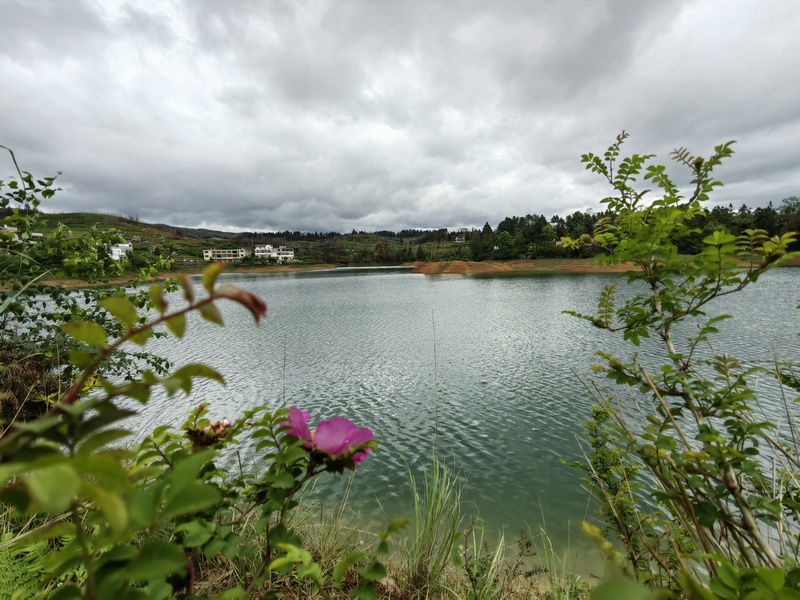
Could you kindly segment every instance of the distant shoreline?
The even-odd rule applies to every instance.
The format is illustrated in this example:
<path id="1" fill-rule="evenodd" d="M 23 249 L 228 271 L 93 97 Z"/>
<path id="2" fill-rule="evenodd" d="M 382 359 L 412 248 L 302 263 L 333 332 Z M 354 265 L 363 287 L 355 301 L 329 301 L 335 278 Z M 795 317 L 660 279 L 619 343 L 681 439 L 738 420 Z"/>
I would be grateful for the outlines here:
<path id="1" fill-rule="evenodd" d="M 504 261 L 445 261 L 415 262 L 392 266 L 403 266 L 411 269 L 410 273 L 432 275 L 444 274 L 479 275 L 523 275 L 527 273 L 563 273 L 578 274 L 621 273 L 635 268 L 633 264 L 600 265 L 595 258 L 585 259 L 524 259 Z M 225 273 L 280 273 L 328 270 L 345 267 L 388 266 L 380 265 L 350 264 L 346 265 L 322 264 L 305 265 L 301 264 L 286 264 L 282 265 L 238 267 L 226 269 Z M 136 278 L 130 277 L 116 277 L 106 282 L 92 283 L 70 279 L 48 279 L 45 283 L 62 285 L 69 288 L 98 287 L 127 284 Z M 169 276 L 171 272 L 165 272 L 156 277 L 148 279 L 147 282 L 163 280 Z M 202 271 L 202 265 L 196 269 L 180 271 L 189 275 L 199 275 Z M 800 257 L 796 257 L 782 266 L 800 266 Z"/>
<path id="2" fill-rule="evenodd" d="M 505 261 L 457 261 L 423 262 L 414 263 L 415 267 L 411 272 L 426 274 L 504 274 L 516 273 L 520 274 L 540 272 L 581 273 L 585 274 L 623 272 L 633 268 L 632 264 L 610 265 L 601 265 L 594 259 L 524 259 Z"/>
<path id="3" fill-rule="evenodd" d="M 381 265 L 356 263 L 346 264 L 318 264 L 312 265 L 290 264 L 267 266 L 236 267 L 226 270 L 227 274 L 244 273 L 269 273 L 296 272 L 320 270 L 331 270 L 339 268 L 376 267 L 408 267 L 411 273 L 422 274 L 475 274 L 540 272 L 545 271 L 571 273 L 593 273 L 624 272 L 634 267 L 630 264 L 603 266 L 594 259 L 524 259 L 504 261 L 419 261 L 397 265 Z M 194 271 L 184 271 L 193 274 L 200 274 L 202 267 Z"/>

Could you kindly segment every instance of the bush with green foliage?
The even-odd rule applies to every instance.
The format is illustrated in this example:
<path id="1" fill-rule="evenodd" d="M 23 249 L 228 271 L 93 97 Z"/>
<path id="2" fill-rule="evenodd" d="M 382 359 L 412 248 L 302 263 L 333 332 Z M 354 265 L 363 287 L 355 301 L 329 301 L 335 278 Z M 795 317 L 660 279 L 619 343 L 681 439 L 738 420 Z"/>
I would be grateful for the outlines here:
<path id="1" fill-rule="evenodd" d="M 55 402 L 60 389 L 70 387 L 77 371 L 65 357 L 77 347 L 74 340 L 61 329 L 60 325 L 70 320 L 81 319 L 96 322 L 114 336 L 122 335 L 122 327 L 97 303 L 105 297 L 123 295 L 139 308 L 147 307 L 147 293 L 132 286 L 87 288 L 75 293 L 52 281 L 57 278 L 69 278 L 99 283 L 123 272 L 123 264 L 110 259 L 104 249 L 110 244 L 123 241 L 117 232 L 94 227 L 86 235 L 76 235 L 60 224 L 43 236 L 39 235 L 49 217 L 38 210 L 42 201 L 52 198 L 59 189 L 54 186 L 58 176 L 35 180 L 30 173 L 21 171 L 12 152 L 8 149 L 18 177 L 0 181 L 0 208 L 9 215 L 0 220 L 4 228 L 0 230 L 0 365 L 0 399 L 3 421 L 7 422 L 17 414 L 27 418 L 41 413 Z M 144 362 L 160 374 L 166 373 L 169 363 L 149 353 L 131 350 L 114 353 L 99 369 L 103 374 L 125 378 L 133 377 L 139 363 Z M 139 272 L 141 280 L 168 266 L 158 262 Z"/>
<path id="2" fill-rule="evenodd" d="M 607 286 L 601 295 L 596 316 L 571 313 L 623 338 L 633 346 L 630 357 L 598 351 L 601 364 L 594 369 L 613 383 L 628 388 L 634 405 L 616 399 L 616 393 L 595 382 L 597 405 L 586 427 L 588 448 L 586 464 L 587 483 L 600 502 L 606 531 L 586 523 L 586 529 L 621 572 L 659 590 L 660 596 L 702 598 L 800 598 L 800 572 L 798 568 L 800 456 L 791 440 L 759 410 L 756 378 L 775 377 L 785 393 L 788 386 L 799 389 L 787 366 L 774 372 L 758 367 L 749 367 L 710 343 L 725 315 L 706 315 L 709 305 L 718 298 L 742 290 L 780 262 L 796 239 L 793 233 L 770 237 L 762 230 L 748 229 L 738 236 L 717 230 L 705 236 L 701 252 L 688 256 L 677 253 L 679 241 L 696 234 L 711 192 L 721 184 L 712 174 L 732 153 L 732 143 L 721 144 L 708 159 L 692 155 L 685 149 L 675 150 L 671 156 L 691 174 L 690 192 L 685 195 L 663 165 L 650 164 L 653 155 L 619 156 L 627 135 L 623 132 L 602 156 L 587 154 L 582 157 L 587 169 L 604 177 L 616 192 L 602 201 L 611 214 L 598 222 L 593 234 L 561 241 L 567 247 L 591 246 L 603 250 L 605 263 L 631 263 L 635 267 L 626 275 L 635 292 L 618 306 L 616 300 L 617 283 Z M 597 591 L 598 597 L 641 597 L 642 590 L 628 583 L 610 582 Z M 635 188 L 638 177 L 658 188 L 659 197 L 647 203 L 647 191 Z M 640 358 L 639 345 L 657 349 L 648 356 L 664 356 L 663 364 Z M 680 336 L 682 322 L 696 325 L 695 333 Z M 622 554 L 603 537 L 610 534 L 621 544 Z M 785 397 L 787 412 L 794 402 Z"/>
<path id="3" fill-rule="evenodd" d="M 210 264 L 202 274 L 203 297 L 196 296 L 192 279 L 179 275 L 171 286 L 155 284 L 143 289 L 70 292 L 56 285 L 36 286 L 48 269 L 30 256 L 29 246 L 6 235 L 0 253 L 18 262 L 19 268 L 4 268 L 0 303 L 3 348 L 55 359 L 41 366 L 60 380 L 41 416 L 29 420 L 15 419 L 0 438 L 0 502 L 3 508 L 0 562 L 4 585 L 18 587 L 13 597 L 24 598 L 41 591 L 59 600 L 74 598 L 113 599 L 196 597 L 197 564 L 222 556 L 231 559 L 246 556 L 253 568 L 240 578 L 244 583 L 218 593 L 217 598 L 270 597 L 278 574 L 291 574 L 299 591 L 307 580 L 323 598 L 346 580 L 351 591 L 364 598 L 375 595 L 375 582 L 386 575 L 379 558 L 388 553 L 387 537 L 404 524 L 393 521 L 372 552 L 350 551 L 330 573 L 324 573 L 286 523 L 300 490 L 317 475 L 353 470 L 377 445 L 370 432 L 340 418 L 320 423 L 314 437 L 306 422 L 310 415 L 296 409 L 271 411 L 262 406 L 245 412 L 240 419 L 209 422 L 206 403 L 196 408 L 180 431 L 160 426 L 132 449 L 122 445 L 132 432 L 124 427 L 135 414 L 136 403 L 145 404 L 159 387 L 169 396 L 190 392 L 198 378 L 225 383 L 221 375 L 205 365 L 191 364 L 175 368 L 141 350 L 124 356 L 125 347 L 142 347 L 156 335 L 184 336 L 189 313 L 197 313 L 209 323 L 223 324 L 217 302 L 229 299 L 249 310 L 257 323 L 267 309 L 262 299 L 232 285 L 216 285 L 222 265 Z M 37 246 L 37 254 L 60 253 L 55 269 L 60 273 L 97 279 L 105 274 L 97 249 L 107 237 L 101 232 L 77 240 L 60 229 Z M 17 169 L 19 178 L 8 183 L 2 206 L 15 207 L 9 220 L 23 236 L 37 226 L 39 202 L 54 195 L 53 178 L 38 181 Z M 257 473 L 231 472 L 220 464 L 220 452 L 246 438 L 253 443 L 263 470 Z M 248 545 L 233 528 L 246 520 L 263 532 L 264 546 Z M 7 578 L 26 564 L 26 577 Z M 12 366 L 3 355 L 0 364 L 7 375 Z M 181 290 L 182 299 L 169 294 Z"/>

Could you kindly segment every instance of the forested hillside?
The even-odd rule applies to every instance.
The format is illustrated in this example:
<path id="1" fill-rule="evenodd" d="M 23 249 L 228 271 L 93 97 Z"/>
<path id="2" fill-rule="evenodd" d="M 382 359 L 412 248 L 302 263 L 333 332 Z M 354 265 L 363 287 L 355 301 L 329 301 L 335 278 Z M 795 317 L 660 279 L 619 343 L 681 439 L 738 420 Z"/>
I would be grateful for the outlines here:
<path id="1" fill-rule="evenodd" d="M 260 232 L 226 232 L 161 224 L 147 224 L 130 217 L 88 213 L 50 213 L 40 215 L 42 233 L 54 233 L 60 224 L 77 237 L 92 235 L 92 228 L 115 231 L 125 240 L 132 242 L 134 251 L 123 268 L 132 270 L 171 261 L 172 269 L 195 268 L 202 262 L 202 250 L 210 248 L 250 248 L 258 244 L 292 247 L 298 262 L 309 264 L 400 264 L 414 261 L 497 260 L 555 258 L 588 258 L 596 252 L 589 244 L 579 249 L 563 247 L 559 241 L 565 237 L 576 239 L 591 235 L 601 219 L 613 220 L 617 217 L 611 212 L 574 211 L 565 217 L 532 214 L 506 217 L 494 227 L 487 222 L 481 229 L 408 229 L 400 231 L 303 232 L 299 231 Z M 748 229 L 763 229 L 771 236 L 800 230 L 800 198 L 793 196 L 781 200 L 776 207 L 773 203 L 753 209 L 743 205 L 737 209 L 731 205 L 714 207 L 691 223 L 693 232 L 673 241 L 682 254 L 698 253 L 702 246 L 702 239 L 714 230 L 723 229 L 737 236 Z M 266 260 L 249 257 L 241 262 L 244 266 L 267 265 Z M 56 255 L 37 257 L 46 263 L 59 260 Z M 10 214 L 0 214 L 3 223 L 13 226 Z"/>

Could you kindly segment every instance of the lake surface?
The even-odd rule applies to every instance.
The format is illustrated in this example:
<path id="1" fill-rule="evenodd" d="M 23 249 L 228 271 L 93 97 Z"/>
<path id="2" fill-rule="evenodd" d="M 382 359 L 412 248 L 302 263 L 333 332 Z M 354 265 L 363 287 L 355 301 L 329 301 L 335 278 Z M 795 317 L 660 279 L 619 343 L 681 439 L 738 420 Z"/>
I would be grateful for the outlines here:
<path id="1" fill-rule="evenodd" d="M 617 335 L 593 329 L 588 323 L 562 313 L 564 309 L 592 313 L 602 286 L 620 280 L 621 296 L 632 292 L 617 275 L 542 275 L 507 278 L 483 278 L 455 275 L 424 276 L 401 270 L 354 269 L 297 273 L 224 276 L 224 280 L 264 297 L 269 307 L 266 319 L 256 328 L 248 312 L 231 303 L 219 303 L 227 326 L 223 328 L 191 318 L 184 343 L 159 339 L 152 348 L 178 365 L 199 360 L 218 369 L 228 380 L 227 388 L 203 382 L 187 397 L 153 398 L 142 417 L 149 423 L 181 423 L 190 407 L 209 400 L 212 419 L 233 418 L 247 408 L 264 404 L 274 408 L 295 405 L 314 414 L 315 420 L 341 415 L 372 429 L 382 446 L 357 469 L 351 495 L 365 522 L 381 522 L 408 512 L 411 502 L 408 469 L 419 479 L 438 438 L 440 456 L 466 481 L 467 512 L 482 517 L 491 529 L 504 528 L 511 539 L 530 527 L 536 532 L 543 518 L 553 538 L 565 540 L 570 526 L 575 536 L 581 520 L 593 514 L 594 507 L 581 487 L 580 472 L 559 462 L 581 459 L 576 436 L 593 400 L 572 371 L 586 375 L 598 348 L 628 356 L 634 351 Z M 712 311 L 734 313 L 739 331 L 734 333 L 731 320 L 722 324 L 716 350 L 770 367 L 776 354 L 797 360 L 800 325 L 800 269 L 781 269 L 763 276 L 756 286 L 720 300 Z M 337 499 L 343 482 L 320 481 L 313 493 L 322 498 Z M 645 342 L 639 352 L 645 360 L 656 352 Z M 245 450 L 245 460 L 257 465 L 258 458 Z M 765 396 L 774 398 L 777 391 L 764 386 Z M 784 418 L 782 407 L 774 418 Z"/>

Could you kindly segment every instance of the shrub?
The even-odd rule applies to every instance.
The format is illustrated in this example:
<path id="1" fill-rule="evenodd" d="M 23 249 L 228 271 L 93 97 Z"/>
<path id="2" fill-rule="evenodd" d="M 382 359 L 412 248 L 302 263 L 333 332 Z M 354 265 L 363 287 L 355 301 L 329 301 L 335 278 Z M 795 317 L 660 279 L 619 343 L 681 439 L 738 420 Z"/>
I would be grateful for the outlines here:
<path id="1" fill-rule="evenodd" d="M 188 276 L 178 276 L 172 283 L 127 291 L 118 288 L 70 293 L 56 285 L 39 286 L 38 281 L 48 270 L 31 258 L 25 245 L 6 237 L 0 252 L 18 262 L 20 269 L 3 271 L 0 304 L 4 375 L 16 379 L 8 394 L 31 396 L 40 372 L 56 376 L 63 387 L 45 395 L 52 400 L 40 418 L 15 421 L 0 440 L 0 502 L 5 506 L 0 565 L 30 557 L 29 577 L 19 579 L 20 594 L 28 596 L 34 585 L 58 598 L 164 598 L 181 593 L 195 598 L 196 570 L 201 561 L 247 557 L 253 567 L 236 586 L 222 592 L 218 598 L 246 598 L 270 593 L 280 573 L 311 582 L 323 597 L 347 577 L 357 592 L 366 597 L 375 594 L 375 582 L 386 574 L 378 558 L 388 553 L 387 537 L 403 523 L 392 522 L 373 552 L 349 552 L 330 573 L 323 573 L 286 521 L 304 484 L 321 474 L 354 469 L 377 445 L 371 432 L 341 418 L 321 422 L 312 437 L 308 413 L 295 409 L 271 411 L 262 406 L 248 411 L 239 419 L 209 422 L 206 403 L 196 407 L 180 431 L 160 426 L 132 450 L 119 444 L 131 434 L 124 425 L 134 414 L 135 402 L 145 404 L 157 387 L 171 395 L 190 392 L 198 378 L 225 383 L 221 375 L 205 365 L 191 364 L 175 368 L 143 351 L 123 355 L 125 347 L 143 347 L 154 335 L 184 336 L 188 313 L 196 312 L 212 324 L 223 324 L 217 302 L 230 300 L 249 310 L 257 324 L 267 309 L 262 299 L 231 285 L 216 285 L 223 265 L 211 264 L 202 273 L 202 298 Z M 61 228 L 38 248 L 37 253 L 60 253 L 56 272 L 93 278 L 104 275 L 96 249 L 105 234 L 97 229 L 85 239 L 77 239 Z M 36 228 L 38 215 L 25 210 L 54 195 L 53 178 L 38 181 L 17 169 L 19 179 L 7 183 L 0 208 L 15 206 L 10 219 L 22 234 Z M 242 438 L 253 439 L 263 473 L 231 473 L 217 465 L 221 450 Z M 232 528 L 245 520 L 253 521 L 267 542 L 263 547 L 248 545 Z M 18 373 L 23 367 L 35 374 L 27 379 Z M 169 290 L 182 291 L 182 299 L 173 300 Z M 29 363 L 30 356 L 44 356 L 45 362 Z"/>
<path id="2" fill-rule="evenodd" d="M 581 158 L 588 169 L 605 177 L 616 193 L 602 201 L 612 214 L 599 221 L 592 235 L 562 240 L 564 246 L 589 245 L 605 251 L 605 262 L 635 264 L 627 279 L 637 291 L 619 307 L 615 301 L 616 284 L 607 286 L 601 295 L 596 316 L 572 313 L 597 327 L 623 336 L 634 348 L 630 358 L 598 351 L 601 364 L 595 369 L 613 383 L 630 388 L 637 403 L 632 411 L 613 399 L 614 393 L 596 384 L 597 405 L 585 428 L 588 436 L 587 482 L 601 503 L 607 535 L 616 534 L 625 556 L 604 541 L 602 532 L 590 524 L 585 527 L 622 571 L 653 586 L 694 597 L 796 597 L 800 592 L 800 570 L 796 569 L 798 540 L 798 450 L 758 411 L 754 377 L 777 376 L 757 367 L 749 367 L 709 343 L 725 316 L 706 316 L 707 306 L 718 298 L 743 289 L 781 261 L 796 238 L 791 233 L 770 238 L 763 230 L 747 229 L 739 237 L 715 230 L 704 238 L 702 251 L 692 256 L 678 255 L 677 242 L 698 232 L 694 225 L 704 218 L 704 204 L 719 183 L 712 172 L 732 155 L 732 143 L 721 144 L 707 160 L 678 148 L 671 156 L 691 174 L 690 195 L 684 196 L 663 165 L 650 165 L 651 155 L 619 156 L 627 135 L 623 132 L 602 156 L 587 154 Z M 646 364 L 638 355 L 639 345 L 659 346 L 662 364 Z M 634 185 L 640 176 L 658 188 L 661 196 L 648 203 Z M 681 337 L 677 325 L 687 321 L 697 325 L 696 333 Z"/>

